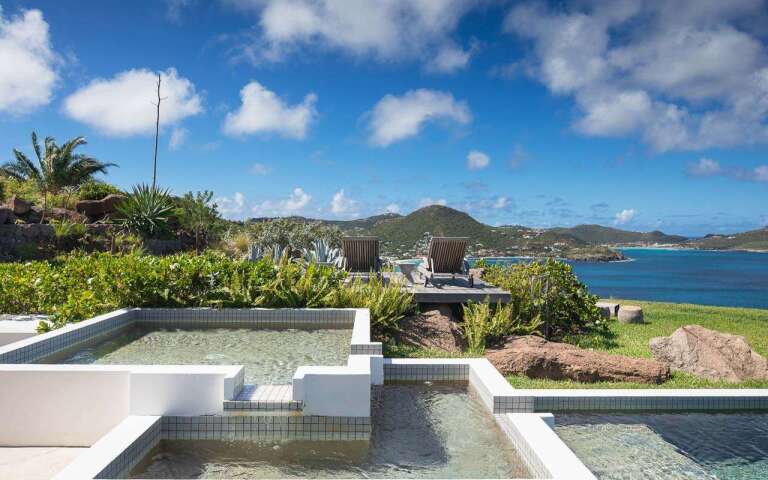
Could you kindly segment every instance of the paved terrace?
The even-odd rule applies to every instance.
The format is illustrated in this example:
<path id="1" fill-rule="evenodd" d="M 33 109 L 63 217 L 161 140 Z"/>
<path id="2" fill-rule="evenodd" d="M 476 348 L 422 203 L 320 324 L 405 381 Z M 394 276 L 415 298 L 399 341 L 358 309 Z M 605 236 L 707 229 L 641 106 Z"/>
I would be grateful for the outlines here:
<path id="1" fill-rule="evenodd" d="M 398 272 L 385 272 L 384 276 L 389 280 L 397 280 L 405 283 L 405 288 L 414 294 L 416 303 L 435 303 L 439 304 L 464 303 L 469 301 L 480 302 L 488 299 L 493 303 L 499 302 L 506 303 L 512 298 L 510 292 L 485 283 L 480 280 L 475 280 L 474 286 L 470 287 L 466 277 L 448 278 L 435 279 L 435 286 L 431 283 L 425 287 L 422 282 L 413 279 Z"/>

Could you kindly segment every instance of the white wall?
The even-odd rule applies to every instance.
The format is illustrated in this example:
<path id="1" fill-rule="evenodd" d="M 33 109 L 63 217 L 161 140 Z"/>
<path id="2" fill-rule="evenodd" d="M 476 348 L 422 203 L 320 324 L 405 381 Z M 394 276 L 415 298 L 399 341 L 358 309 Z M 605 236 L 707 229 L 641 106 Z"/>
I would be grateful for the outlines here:
<path id="1" fill-rule="evenodd" d="M 304 401 L 303 411 L 304 415 L 338 416 L 370 417 L 370 390 L 371 380 L 370 373 L 363 370 L 346 367 L 308 367 L 302 366 L 297 369 L 293 379 L 293 399 Z"/>
<path id="2" fill-rule="evenodd" d="M 173 367 L 161 369 L 157 367 L 143 367 L 139 370 L 132 369 L 130 384 L 130 415 L 211 415 L 223 413 L 224 387 L 224 374 L 212 372 L 206 373 L 197 372 L 193 373 L 182 371 L 183 367 Z"/>
<path id="3" fill-rule="evenodd" d="M 90 446 L 125 418 L 129 411 L 129 391 L 130 379 L 128 370 L 119 368 L 104 368 L 94 371 L 93 367 L 73 365 L 0 365 L 0 446 Z"/>

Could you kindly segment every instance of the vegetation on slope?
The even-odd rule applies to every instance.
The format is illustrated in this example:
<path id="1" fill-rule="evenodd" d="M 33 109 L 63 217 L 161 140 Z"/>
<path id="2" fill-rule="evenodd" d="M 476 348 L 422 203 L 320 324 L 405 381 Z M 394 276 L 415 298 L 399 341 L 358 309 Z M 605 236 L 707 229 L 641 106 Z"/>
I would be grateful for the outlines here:
<path id="1" fill-rule="evenodd" d="M 632 244 L 636 243 L 649 244 L 675 244 L 687 241 L 686 237 L 675 235 L 668 235 L 660 231 L 644 232 L 627 231 L 593 224 L 585 224 L 567 228 L 553 228 L 551 231 L 572 236 L 590 244 L 600 245 L 613 244 Z"/>
<path id="2" fill-rule="evenodd" d="M 729 235 L 707 235 L 706 237 L 689 241 L 686 245 L 701 249 L 724 250 L 753 250 L 768 251 L 768 226 L 760 229 Z"/>

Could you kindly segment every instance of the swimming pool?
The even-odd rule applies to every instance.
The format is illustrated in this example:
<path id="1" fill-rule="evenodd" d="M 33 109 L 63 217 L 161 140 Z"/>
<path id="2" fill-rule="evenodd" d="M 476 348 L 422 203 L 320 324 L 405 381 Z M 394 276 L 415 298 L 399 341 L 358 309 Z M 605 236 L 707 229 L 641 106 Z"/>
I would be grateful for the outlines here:
<path id="1" fill-rule="evenodd" d="M 372 419 L 372 433 L 369 441 L 196 441 L 164 441 L 131 473 L 131 478 L 422 478 L 526 478 L 530 475 L 519 455 L 482 403 L 469 393 L 465 384 L 422 384 L 389 384 L 380 389 L 374 400 Z"/>
<path id="2" fill-rule="evenodd" d="M 768 413 L 669 413 L 647 414 L 556 414 L 556 432 L 595 475 L 602 479 L 651 479 L 664 478 L 687 479 L 716 478 L 724 480 L 747 479 L 760 479 L 768 477 Z"/>
<path id="3" fill-rule="evenodd" d="M 134 325 L 115 334 L 43 358 L 40 363 L 131 365 L 243 365 L 245 369 L 245 384 L 289 384 L 298 366 L 307 365 L 345 365 L 349 356 L 352 329 L 273 329 L 251 328 L 167 328 L 143 325 Z"/>

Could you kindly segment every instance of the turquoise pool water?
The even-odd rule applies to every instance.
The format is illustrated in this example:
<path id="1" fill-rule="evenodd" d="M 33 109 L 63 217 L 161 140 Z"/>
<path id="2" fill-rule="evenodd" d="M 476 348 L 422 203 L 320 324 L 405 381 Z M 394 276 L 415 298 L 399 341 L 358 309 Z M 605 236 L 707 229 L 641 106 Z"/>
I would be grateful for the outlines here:
<path id="1" fill-rule="evenodd" d="M 633 260 L 625 262 L 571 262 L 576 273 L 592 292 L 603 297 L 726 306 L 768 308 L 768 254 L 749 252 L 719 252 L 692 250 L 638 249 L 623 249 L 624 254 Z M 488 259 L 490 263 L 508 264 L 526 260 L 517 258 L 505 258 Z"/>
<path id="2" fill-rule="evenodd" d="M 742 414 L 672 413 L 666 414 L 564 414 L 555 416 L 557 433 L 582 461 L 601 479 L 691 479 L 754 480 L 768 478 L 768 414 L 746 413 Z"/>

